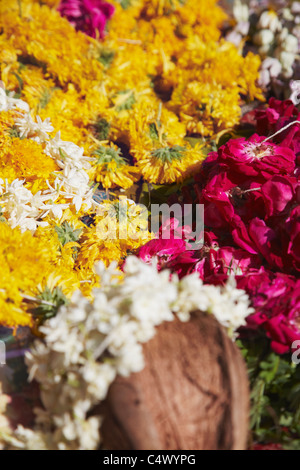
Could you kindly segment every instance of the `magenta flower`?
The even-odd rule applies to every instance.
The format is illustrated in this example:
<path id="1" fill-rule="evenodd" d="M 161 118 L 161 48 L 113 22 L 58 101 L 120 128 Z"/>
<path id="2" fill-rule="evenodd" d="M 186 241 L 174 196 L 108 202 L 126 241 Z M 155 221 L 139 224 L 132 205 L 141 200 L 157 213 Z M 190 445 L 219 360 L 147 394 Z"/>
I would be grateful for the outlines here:
<path id="1" fill-rule="evenodd" d="M 152 241 L 140 249 L 139 255 L 147 262 L 155 255 L 158 259 L 158 269 L 167 269 L 181 277 L 196 271 L 204 283 L 219 285 L 224 283 L 230 274 L 235 274 L 238 287 L 247 290 L 256 312 L 248 318 L 248 325 L 243 330 L 243 334 L 250 330 L 263 330 L 270 339 L 273 350 L 280 354 L 288 352 L 294 340 L 300 340 L 300 281 L 296 277 L 300 270 L 300 125 L 294 125 L 271 139 L 264 137 L 269 136 L 286 125 L 300 119 L 300 114 L 291 101 L 282 102 L 272 99 L 268 108 L 256 112 L 258 130 L 263 136 L 255 134 L 248 138 L 231 139 L 216 152 L 210 153 L 195 178 L 195 184 L 192 190 L 185 187 L 181 195 L 181 203 L 199 203 L 204 205 L 204 247 L 190 251 L 188 243 L 191 232 L 189 227 L 181 227 L 176 219 L 167 220 L 156 235 L 158 239 Z"/>
<path id="2" fill-rule="evenodd" d="M 279 354 L 287 353 L 295 340 L 300 340 L 300 282 L 295 277 L 280 273 L 275 274 L 269 271 L 262 269 L 254 275 L 243 277 L 238 283 L 238 287 L 246 290 L 249 294 L 256 312 L 247 318 L 248 325 L 253 329 L 260 328 L 264 328 L 271 341 L 271 346 L 273 350 Z"/>
<path id="3" fill-rule="evenodd" d="M 278 215 L 286 209 L 295 196 L 297 186 L 297 182 L 296 178 L 285 176 L 274 176 L 261 187 L 261 194 L 264 200 L 266 212 L 266 214 L 269 218 L 275 215 Z"/>
<path id="4" fill-rule="evenodd" d="M 188 241 L 191 230 L 191 227 L 187 226 L 180 226 L 179 221 L 173 217 L 165 221 L 160 228 L 158 233 L 156 235 L 157 238 L 150 241 L 140 248 L 138 255 L 144 262 L 149 263 L 153 257 L 157 258 L 158 266 L 157 264 L 158 270 L 168 267 L 170 269 L 175 258 L 177 264 L 180 255 L 184 254 L 184 258 L 182 258 L 182 262 L 185 264 L 192 262 L 192 252 L 187 251 L 189 247 Z"/>
<path id="5" fill-rule="evenodd" d="M 62 0 L 58 8 L 58 10 L 62 16 L 66 17 L 68 20 L 75 28 L 94 38 L 103 38 L 106 23 L 113 15 L 116 7 L 102 0 Z"/>
<path id="6" fill-rule="evenodd" d="M 294 208 L 286 222 L 286 228 L 289 236 L 288 253 L 293 259 L 293 267 L 299 271 L 300 271 L 300 205 Z"/>
<path id="7" fill-rule="evenodd" d="M 296 157 L 294 152 L 289 147 L 280 146 L 270 142 L 263 142 L 265 138 L 255 134 L 249 139 L 242 138 L 231 140 L 219 149 L 219 162 L 226 164 L 232 171 L 249 176 L 257 176 L 266 180 L 270 178 L 270 176 L 278 174 L 289 174 L 294 170 Z"/>
<path id="8" fill-rule="evenodd" d="M 282 101 L 271 98 L 269 101 L 269 108 L 258 109 L 256 112 L 257 126 L 257 130 L 260 135 L 270 135 L 281 129 L 288 124 L 294 121 L 300 120 L 300 113 L 298 110 L 290 100 Z M 297 156 L 300 151 L 300 124 L 295 124 L 276 136 L 274 139 L 275 142 L 280 142 L 282 146 L 287 146 L 293 150 Z"/>
<path id="9" fill-rule="evenodd" d="M 158 262 L 158 270 L 160 270 L 168 264 L 173 259 L 178 257 L 182 253 L 186 252 L 186 245 L 183 239 L 170 238 L 172 239 L 154 239 L 150 241 L 145 245 L 140 248 L 138 255 L 145 263 L 150 263 L 153 257 L 156 257 Z"/>

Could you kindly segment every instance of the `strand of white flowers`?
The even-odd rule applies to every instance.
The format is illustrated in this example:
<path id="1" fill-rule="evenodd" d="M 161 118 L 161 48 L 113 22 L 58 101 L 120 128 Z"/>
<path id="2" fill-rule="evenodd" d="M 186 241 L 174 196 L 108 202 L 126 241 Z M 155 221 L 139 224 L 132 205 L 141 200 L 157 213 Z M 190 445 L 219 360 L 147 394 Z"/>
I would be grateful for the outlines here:
<path id="1" fill-rule="evenodd" d="M 282 128 L 275 133 L 263 140 L 261 143 L 264 143 L 271 139 L 277 135 L 281 133 L 290 127 L 296 124 L 300 124 L 300 121 L 293 121 Z"/>
<path id="2" fill-rule="evenodd" d="M 41 145 L 45 144 L 45 153 L 56 161 L 62 171 L 58 172 L 53 188 L 48 184 L 49 190 L 41 191 L 34 195 L 25 187 L 26 181 L 16 179 L 11 184 L 5 183 L 6 190 L 4 195 L 1 186 L 4 180 L 0 180 L 1 199 L 0 204 L 4 212 L 8 213 L 8 222 L 13 228 L 19 226 L 22 231 L 29 230 L 34 232 L 39 225 L 49 225 L 46 223 L 39 220 L 50 214 L 53 218 L 61 218 L 64 210 L 73 204 L 78 213 L 84 203 L 87 210 L 98 207 L 98 203 L 93 198 L 94 192 L 89 183 L 89 178 L 85 170 L 90 167 L 89 161 L 94 159 L 83 155 L 83 149 L 71 142 L 61 141 L 59 131 L 54 138 L 50 139 L 48 134 L 54 130 L 48 117 L 43 122 L 40 117 L 36 117 L 37 123 L 31 118 L 29 105 L 22 100 L 13 98 L 13 93 L 6 94 L 4 84 L 0 81 L 0 112 L 12 109 L 23 111 L 18 113 L 19 117 L 15 118 L 14 123 L 21 136 L 36 141 Z M 54 203 L 60 196 L 72 201 L 61 204 Z"/>
<path id="3" fill-rule="evenodd" d="M 204 285 L 196 272 L 179 280 L 175 274 L 170 279 L 170 273 L 166 271 L 158 272 L 155 261 L 151 266 L 146 264 L 134 256 L 129 256 L 125 265 L 123 282 L 118 284 L 113 282 L 119 273 L 115 271 L 115 262 L 108 269 L 101 263 L 95 268 L 101 279 L 102 288 L 94 289 L 94 300 L 91 304 L 80 292 L 75 293 L 69 306 L 61 307 L 56 317 L 47 321 L 40 331 L 45 335 L 43 342 L 37 340 L 34 348 L 26 359 L 29 370 L 30 380 L 34 379 L 41 384 L 41 398 L 45 410 L 36 410 L 36 426 L 33 431 L 19 426 L 15 435 L 21 448 L 34 449 L 96 449 L 100 443 L 99 428 L 101 418 L 87 417 L 92 408 L 105 398 L 110 385 L 118 373 L 125 377 L 144 368 L 142 344 L 148 341 L 155 335 L 155 327 L 166 321 L 173 321 L 176 315 L 181 321 L 189 321 L 190 313 L 199 310 L 211 313 L 232 333 L 240 326 L 245 324 L 245 318 L 254 311 L 249 306 L 249 299 L 244 290 L 236 289 L 235 280 L 231 277 L 224 287 Z M 107 359 L 103 355 L 105 351 L 109 352 Z"/>

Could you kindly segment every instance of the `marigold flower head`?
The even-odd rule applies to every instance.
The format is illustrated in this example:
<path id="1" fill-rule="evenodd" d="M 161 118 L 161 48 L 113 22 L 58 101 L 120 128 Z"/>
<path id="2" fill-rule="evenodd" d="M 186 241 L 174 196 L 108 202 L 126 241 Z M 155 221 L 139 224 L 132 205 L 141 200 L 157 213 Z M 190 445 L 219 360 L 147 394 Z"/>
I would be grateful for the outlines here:
<path id="1" fill-rule="evenodd" d="M 53 255 L 53 244 L 45 244 L 32 236 L 31 232 L 20 233 L 19 229 L 12 229 L 4 222 L 0 222 L 0 252 L 1 272 L 0 276 L 1 280 L 0 301 L 1 305 L 0 312 L 0 324 L 13 328 L 19 325 L 32 325 L 33 321 L 30 312 L 30 302 L 26 301 L 27 297 L 34 297 L 38 292 L 37 284 L 46 285 L 48 277 L 53 270 L 51 259 Z"/>
<path id="2" fill-rule="evenodd" d="M 95 162 L 92 166 L 91 174 L 95 180 L 101 183 L 104 188 L 112 188 L 116 186 L 119 186 L 125 189 L 129 188 L 139 177 L 139 171 L 136 167 L 129 165 L 127 160 L 122 156 L 121 149 L 111 143 L 111 147 L 99 146 L 94 150 L 93 154 L 96 158 Z"/>

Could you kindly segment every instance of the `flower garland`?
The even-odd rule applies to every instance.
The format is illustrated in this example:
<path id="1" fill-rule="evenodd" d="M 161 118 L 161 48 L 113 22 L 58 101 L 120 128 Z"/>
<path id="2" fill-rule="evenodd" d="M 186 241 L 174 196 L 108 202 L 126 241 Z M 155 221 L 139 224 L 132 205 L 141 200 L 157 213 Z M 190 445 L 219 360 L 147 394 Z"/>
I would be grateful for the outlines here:
<path id="1" fill-rule="evenodd" d="M 199 310 L 213 314 L 232 336 L 238 327 L 245 324 L 245 318 L 254 311 L 249 306 L 249 299 L 243 290 L 236 289 L 234 278 L 230 279 L 224 287 L 205 286 L 196 274 L 188 275 L 181 282 L 175 274 L 171 279 L 168 271 L 158 272 L 155 264 L 147 265 L 134 256 L 129 256 L 124 267 L 124 278 L 122 283 L 117 279 L 120 271 L 115 271 L 116 262 L 107 269 L 101 263 L 96 266 L 96 270 L 101 279 L 101 287 L 94 290 L 92 304 L 78 291 L 74 293 L 70 303 L 66 306 L 62 306 L 55 317 L 47 321 L 40 329 L 44 336 L 43 341 L 37 339 L 31 352 L 27 354 L 26 362 L 29 370 L 29 380 L 35 379 L 40 385 L 43 408 L 36 409 L 36 427 L 32 430 L 19 426 L 13 436 L 14 442 L 2 436 L 10 448 L 62 450 L 98 449 L 100 442 L 99 428 L 101 423 L 101 417 L 91 415 L 94 406 L 105 399 L 110 385 L 118 375 L 128 376 L 132 373 L 141 371 L 144 366 L 142 344 L 150 340 L 155 334 L 155 328 L 165 321 L 172 321 L 176 316 L 182 321 L 188 321 L 191 313 Z"/>
<path id="2" fill-rule="evenodd" d="M 126 189 L 142 177 L 148 182 L 160 184 L 178 182 L 189 177 L 201 163 L 206 153 L 200 145 L 193 147 L 185 137 L 196 134 L 203 144 L 209 144 L 211 137 L 239 123 L 241 95 L 263 99 L 256 82 L 260 60 L 250 53 L 244 59 L 233 44 L 220 38 L 220 26 L 226 14 L 211 0 L 181 2 L 137 0 L 126 2 L 113 2 L 115 12 L 109 23 L 109 32 L 100 43 L 77 30 L 53 8 L 33 0 L 22 0 L 22 16 L 18 11 L 17 0 L 9 0 L 3 9 L 1 17 L 0 59 L 2 80 L 9 89 L 18 92 L 29 104 L 31 109 L 44 120 L 49 117 L 54 127 L 60 129 L 62 139 L 73 142 L 83 148 L 87 156 L 93 157 L 91 175 L 106 188 L 122 187 Z M 98 9 L 93 18 L 99 25 L 90 26 L 90 15 L 96 7 L 93 1 L 61 2 L 59 11 L 73 21 L 78 29 L 92 28 L 91 35 L 98 29 L 103 34 L 103 21 L 113 12 L 106 2 L 97 2 Z M 89 10 L 87 16 L 80 14 L 82 8 Z M 226 65 L 231 62 L 231 71 Z"/>
<path id="3" fill-rule="evenodd" d="M 300 17 L 299 1 L 291 0 L 283 2 L 279 1 L 255 1 L 251 2 L 250 7 L 239 0 L 235 0 L 233 10 L 234 24 L 226 36 L 227 40 L 231 41 L 238 46 L 243 45 L 243 39 L 245 44 L 244 49 L 246 51 L 251 43 L 251 50 L 256 49 L 261 58 L 262 62 L 259 82 L 262 88 L 269 91 L 271 89 L 278 97 L 283 94 L 286 99 L 291 94 L 294 104 L 298 104 L 293 95 L 295 88 L 294 81 L 299 77 Z"/>
<path id="4" fill-rule="evenodd" d="M 33 118 L 27 103 L 6 93 L 4 89 L 0 87 L 0 133 L 1 137 L 0 154 L 0 205 L 1 217 L 0 228 L 2 269 L 0 299 L 1 307 L 0 320 L 1 324 L 15 328 L 19 325 L 34 325 L 33 319 L 40 321 L 46 312 L 55 314 L 60 303 L 66 303 L 74 291 L 79 288 L 89 297 L 93 286 L 98 282 L 94 270 L 95 261 L 103 260 L 107 266 L 113 259 L 121 265 L 128 252 L 133 252 L 152 237 L 146 225 L 138 223 L 139 207 L 131 200 L 125 199 L 122 208 L 127 216 L 122 221 L 115 217 L 116 201 L 95 202 L 96 195 L 88 174 L 91 158 L 84 155 L 84 150 L 72 142 L 64 141 L 60 138 L 60 131 L 53 136 L 54 129 L 49 119 Z M 114 231 L 115 237 L 108 237 L 109 229 Z M 91 220 L 87 226 L 84 222 L 84 218 Z M 126 235 L 119 237 L 118 232 Z"/>

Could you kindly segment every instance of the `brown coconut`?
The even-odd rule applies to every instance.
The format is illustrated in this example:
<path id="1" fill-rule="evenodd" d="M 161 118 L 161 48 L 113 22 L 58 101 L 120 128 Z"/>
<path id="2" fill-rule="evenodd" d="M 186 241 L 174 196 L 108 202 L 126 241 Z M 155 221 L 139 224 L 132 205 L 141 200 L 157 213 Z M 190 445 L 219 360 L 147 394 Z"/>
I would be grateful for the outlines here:
<path id="1" fill-rule="evenodd" d="M 249 393 L 246 366 L 238 349 L 228 336 L 223 328 L 212 315 L 196 312 L 188 323 L 183 323 L 178 320 L 163 324 L 157 328 L 157 333 L 153 339 L 144 345 L 145 367 L 141 372 L 132 374 L 129 378 L 117 378 L 110 388 L 107 398 L 100 413 L 104 414 L 102 433 L 104 448 L 111 450 L 241 450 L 246 448 L 248 427 Z"/>

